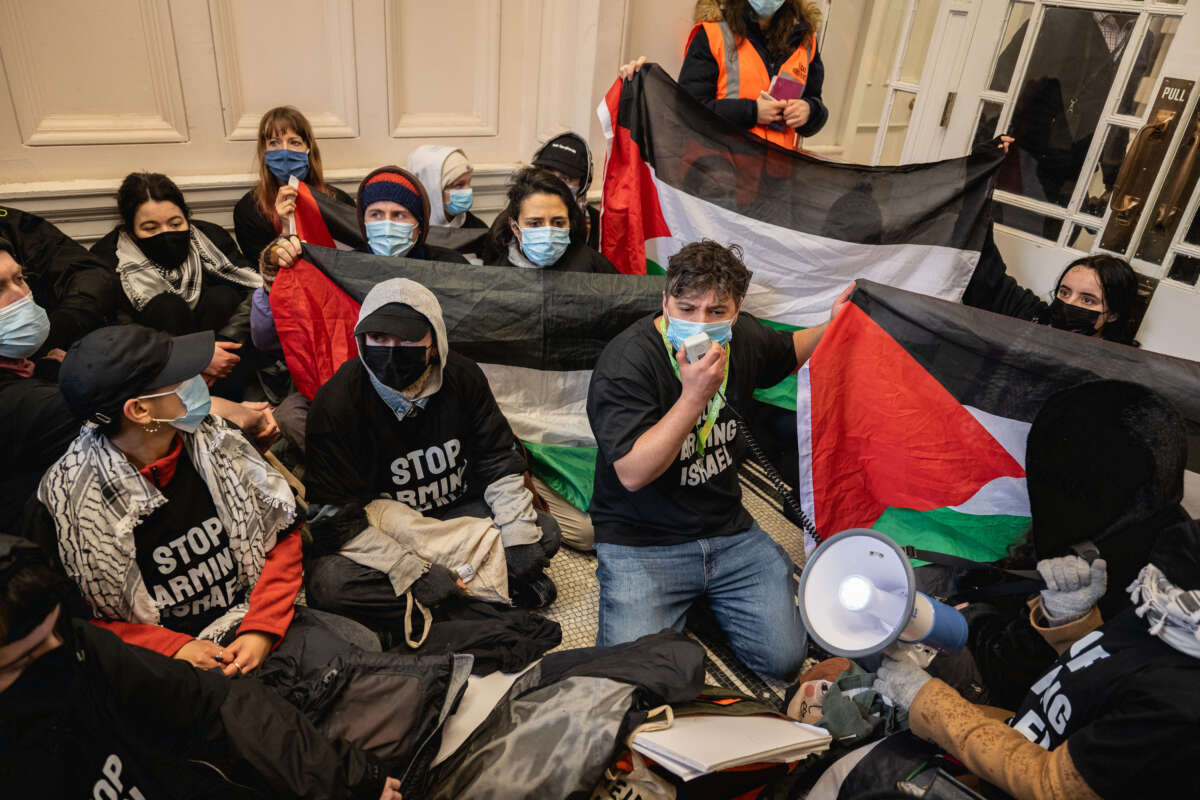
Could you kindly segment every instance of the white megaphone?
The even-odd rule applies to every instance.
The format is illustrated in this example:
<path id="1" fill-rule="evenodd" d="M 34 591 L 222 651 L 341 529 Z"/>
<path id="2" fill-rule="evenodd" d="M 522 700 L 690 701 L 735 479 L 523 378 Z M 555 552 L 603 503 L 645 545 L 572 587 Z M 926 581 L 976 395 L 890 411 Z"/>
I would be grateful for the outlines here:
<path id="1" fill-rule="evenodd" d="M 914 589 L 914 572 L 904 552 L 887 536 L 869 529 L 848 529 L 823 542 L 808 558 L 799 583 L 798 595 L 799 607 L 808 632 L 821 647 L 834 655 L 857 658 L 874 654 L 896 645 L 912 645 L 925 650 L 932 659 L 932 651 L 953 652 L 966 646 L 968 631 L 966 620 L 957 610 Z"/>

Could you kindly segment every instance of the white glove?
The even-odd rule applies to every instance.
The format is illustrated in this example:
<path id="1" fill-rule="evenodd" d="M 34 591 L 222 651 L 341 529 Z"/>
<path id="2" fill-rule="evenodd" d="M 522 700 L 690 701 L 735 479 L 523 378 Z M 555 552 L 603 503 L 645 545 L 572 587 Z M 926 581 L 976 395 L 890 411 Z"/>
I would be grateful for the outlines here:
<path id="1" fill-rule="evenodd" d="M 876 678 L 872 687 L 882 695 L 892 700 L 894 704 L 906 708 L 910 707 L 921 688 L 932 678 L 930 674 L 907 659 L 899 660 L 893 658 L 889 655 L 885 655 L 882 663 L 876 673 Z"/>
<path id="2" fill-rule="evenodd" d="M 1098 558 L 1089 565 L 1086 560 L 1076 555 L 1040 560 L 1035 566 L 1048 587 L 1041 591 L 1042 604 L 1048 621 L 1056 626 L 1079 619 L 1086 615 L 1106 592 L 1107 586 L 1106 561 Z"/>

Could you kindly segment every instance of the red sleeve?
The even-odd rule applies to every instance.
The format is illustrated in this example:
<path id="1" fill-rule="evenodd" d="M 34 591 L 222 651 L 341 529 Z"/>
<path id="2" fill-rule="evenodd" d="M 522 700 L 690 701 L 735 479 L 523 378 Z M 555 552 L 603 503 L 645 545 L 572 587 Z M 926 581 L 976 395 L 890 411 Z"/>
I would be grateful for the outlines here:
<path id="1" fill-rule="evenodd" d="M 194 637 L 156 625 L 93 619 L 92 623 L 115 634 L 127 644 L 138 646 L 157 652 L 171 658 L 186 644 L 192 641 Z"/>
<path id="2" fill-rule="evenodd" d="M 280 641 L 288 629 L 294 614 L 294 604 L 302 582 L 302 564 L 301 535 L 298 524 L 280 539 L 267 555 L 263 569 L 250 595 L 249 608 L 238 630 L 239 635 L 249 632 L 260 632 L 276 636 Z"/>

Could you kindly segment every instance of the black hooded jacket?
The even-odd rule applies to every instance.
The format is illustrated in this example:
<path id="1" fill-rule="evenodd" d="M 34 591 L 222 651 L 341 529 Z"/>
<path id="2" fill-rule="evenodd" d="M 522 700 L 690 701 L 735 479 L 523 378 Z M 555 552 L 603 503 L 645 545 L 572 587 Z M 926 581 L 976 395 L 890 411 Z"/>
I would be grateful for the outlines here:
<path id="1" fill-rule="evenodd" d="M 1029 430 L 1025 467 L 1033 522 L 1027 547 L 1006 566 L 1031 570 L 1037 560 L 1071 554 L 1073 545 L 1093 541 L 1107 565 L 1107 590 L 1097 606 L 1106 621 L 1128 606 L 1127 588 L 1147 561 L 1161 531 L 1188 519 L 1181 507 L 1187 440 L 1180 414 L 1162 397 L 1137 384 L 1120 381 L 1093 381 L 1059 392 L 1048 399 Z M 966 610 L 970 632 L 969 647 L 992 704 L 1015 709 L 1028 689 L 1054 662 L 1058 655 L 1032 626 L 1024 597 L 971 605 Z"/>
<path id="2" fill-rule="evenodd" d="M 36 303 L 47 311 L 50 321 L 50 333 L 40 352 L 55 348 L 65 349 L 85 334 L 110 322 L 117 309 L 121 292 L 116 275 L 84 248 L 49 222 L 38 216 L 0 205 L 0 236 L 10 242 L 13 257 L 22 267 Z"/>
<path id="3" fill-rule="evenodd" d="M 99 796 L 159 798 L 238 798 L 247 797 L 378 798 L 386 778 L 377 760 L 343 741 L 326 739 L 299 711 L 255 679 L 228 680 L 216 671 L 200 671 L 186 662 L 122 643 L 115 635 L 89 623 L 77 620 L 61 623 L 65 644 L 39 658 L 0 697 L 0 790 L 4 797 L 73 798 Z"/>

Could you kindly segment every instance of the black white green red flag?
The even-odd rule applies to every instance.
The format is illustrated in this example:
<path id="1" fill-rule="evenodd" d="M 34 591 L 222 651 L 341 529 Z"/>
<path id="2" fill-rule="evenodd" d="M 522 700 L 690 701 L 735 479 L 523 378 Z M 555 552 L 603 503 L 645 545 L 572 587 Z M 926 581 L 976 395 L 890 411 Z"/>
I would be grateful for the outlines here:
<path id="1" fill-rule="evenodd" d="M 669 257 L 685 244 L 705 238 L 740 245 L 754 278 L 743 310 L 778 324 L 807 327 L 824 321 L 834 300 L 850 280 L 860 277 L 946 300 L 960 300 L 977 264 L 990 221 L 990 198 L 994 175 L 1003 155 L 998 147 L 983 147 L 967 157 L 898 167 L 872 167 L 835 163 L 779 147 L 734 127 L 693 99 L 658 66 L 650 63 L 625 82 L 617 80 L 597 109 L 608 140 L 601 223 L 601 249 L 622 273 L 662 273 Z"/>
<path id="2" fill-rule="evenodd" d="M 288 273 L 288 301 L 277 304 L 275 322 L 286 350 L 291 341 L 298 356 L 293 361 L 319 385 L 348 358 L 358 355 L 352 333 L 362 300 L 374 284 L 395 277 L 409 278 L 429 288 L 440 302 L 451 348 L 480 365 L 504 414 L 533 457 L 533 471 L 573 504 L 586 510 L 592 495 L 596 447 L 586 413 L 586 395 L 593 365 L 607 342 L 635 321 L 661 308 L 663 282 L 660 277 L 587 274 L 441 263 L 306 246 L 302 258 Z"/>
<path id="3" fill-rule="evenodd" d="M 1191 434 L 1190 470 L 1200 466 L 1200 364 L 1057 330 L 862 280 L 798 376 L 797 409 L 802 504 L 824 538 L 851 527 L 875 527 L 903 544 L 984 561 L 999 559 L 1029 528 L 1029 501 L 1025 486 L 1025 443 L 1030 424 L 1044 400 L 1054 392 L 1092 379 L 1111 378 L 1137 381 L 1163 394 L 1181 410 Z"/>

